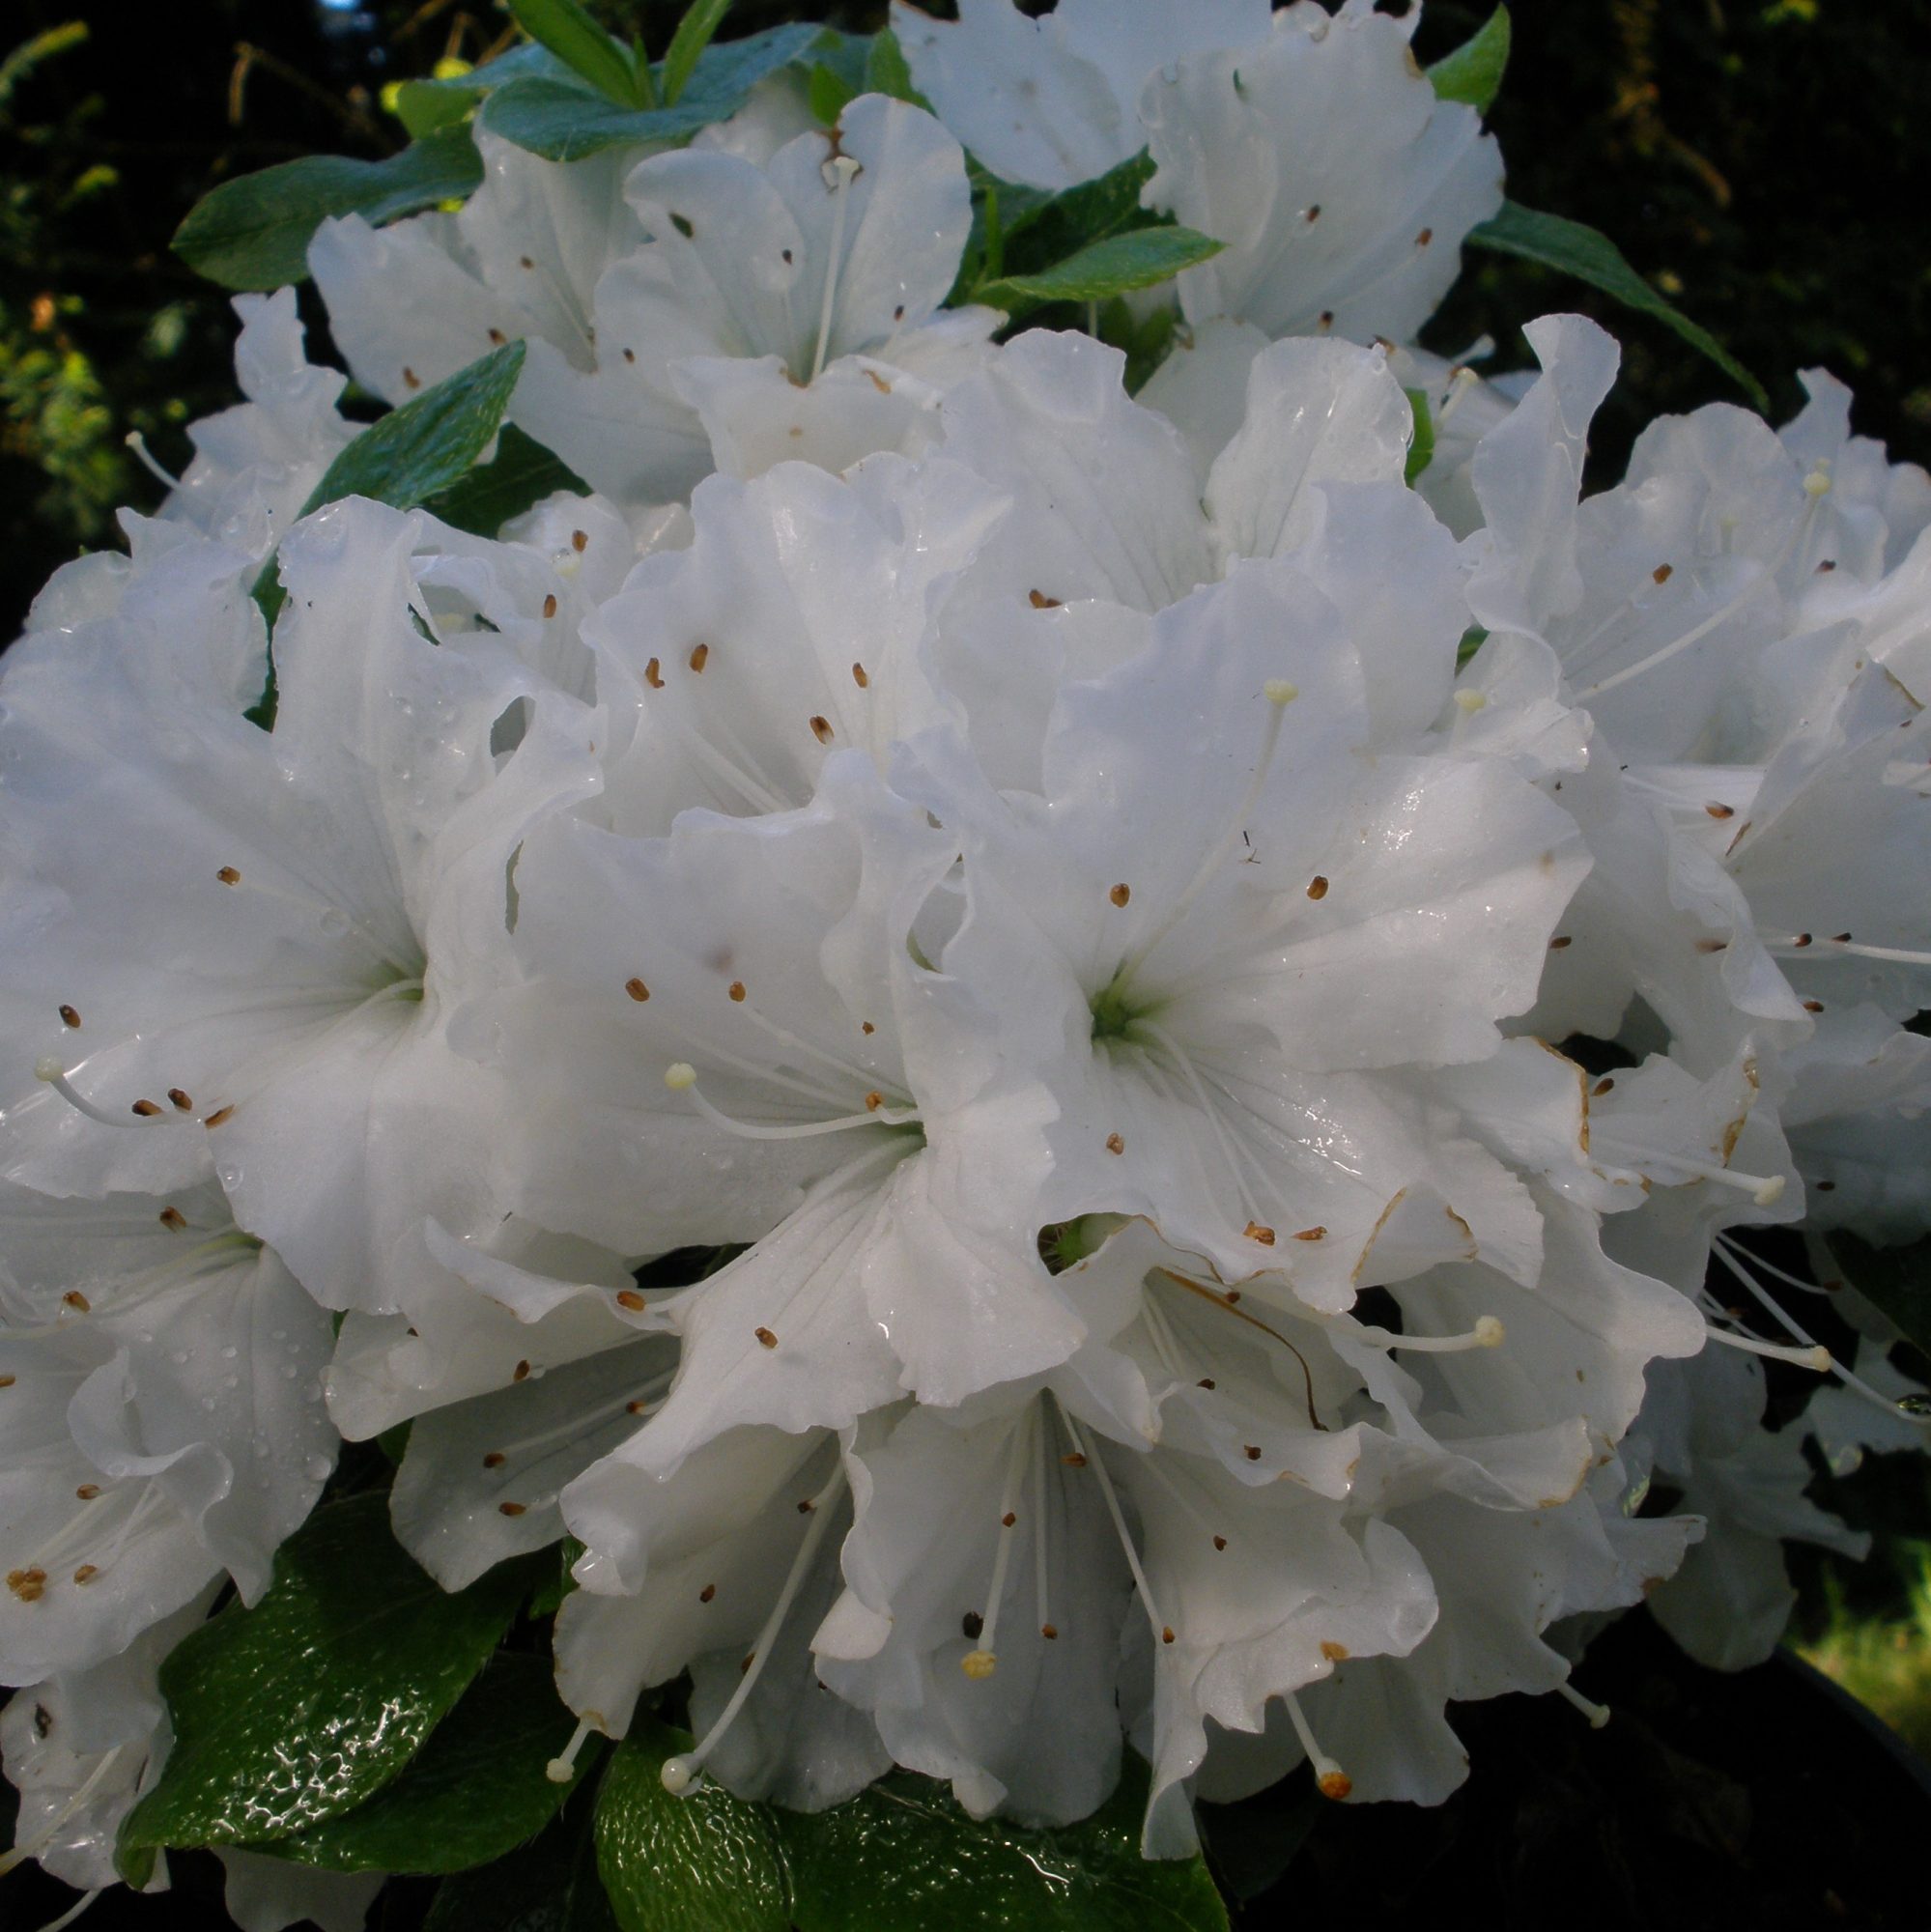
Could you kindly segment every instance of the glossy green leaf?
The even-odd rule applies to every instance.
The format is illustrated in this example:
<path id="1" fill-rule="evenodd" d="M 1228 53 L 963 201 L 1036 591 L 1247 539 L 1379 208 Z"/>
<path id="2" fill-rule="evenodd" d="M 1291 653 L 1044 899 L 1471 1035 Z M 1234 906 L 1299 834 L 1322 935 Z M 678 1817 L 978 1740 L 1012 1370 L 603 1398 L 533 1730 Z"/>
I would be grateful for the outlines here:
<path id="1" fill-rule="evenodd" d="M 1827 1236 L 1825 1244 L 1850 1287 L 1875 1304 L 1921 1351 L 1931 1347 L 1931 1236 L 1899 1246 L 1880 1247 L 1841 1230 Z"/>
<path id="2" fill-rule="evenodd" d="M 393 110 L 412 139 L 463 123 L 487 91 L 481 87 L 412 80 L 400 84 L 392 98 Z"/>
<path id="3" fill-rule="evenodd" d="M 1405 481 L 1411 487 L 1432 463 L 1435 441 L 1434 427 L 1425 391 L 1419 388 L 1405 388 L 1404 392 L 1409 401 L 1413 421 L 1413 432 L 1405 466 Z"/>
<path id="4" fill-rule="evenodd" d="M 1426 70 L 1435 94 L 1441 99 L 1467 104 L 1486 114 L 1500 90 L 1511 48 L 1512 23 L 1507 8 L 1499 5 L 1480 30 L 1462 45 Z"/>
<path id="5" fill-rule="evenodd" d="M 470 469 L 457 483 L 424 499 L 424 506 L 444 522 L 471 533 L 495 538 L 504 524 L 559 490 L 587 494 L 588 486 L 554 454 L 512 423 L 501 426 L 494 460 Z"/>
<path id="6" fill-rule="evenodd" d="M 580 1785 L 580 1795 L 534 1842 L 477 1869 L 446 1879 L 438 1891 L 421 1932 L 620 1932 L 597 1869 L 591 1824 L 595 1800 Z"/>
<path id="7" fill-rule="evenodd" d="M 325 156 L 306 156 L 222 184 L 194 206 L 172 239 L 173 251 L 198 272 L 232 290 L 269 291 L 306 278 L 308 243 L 324 218 L 355 213 L 377 225 L 446 201 L 466 198 L 481 183 L 482 163 L 467 127 L 454 125 L 432 132 L 382 162 Z"/>
<path id="8" fill-rule="evenodd" d="M 1760 412 L 1768 409 L 1768 398 L 1760 383 L 1707 331 L 1670 304 L 1639 275 L 1605 236 L 1585 225 L 1505 202 L 1500 213 L 1470 231 L 1468 243 L 1534 262 L 1587 282 L 1629 307 L 1662 322 L 1737 382 Z"/>
<path id="9" fill-rule="evenodd" d="M 301 508 L 302 516 L 345 497 L 359 495 L 401 508 L 412 507 L 452 489 L 465 478 L 497 433 L 521 372 L 525 350 L 520 341 L 494 351 L 375 421 L 339 452 Z M 285 598 L 272 554 L 256 581 L 252 593 L 271 627 Z M 270 729 L 276 702 L 271 663 L 263 699 L 246 715 Z"/>
<path id="10" fill-rule="evenodd" d="M 706 126 L 728 117 L 740 107 L 755 83 L 808 54 L 819 33 L 809 23 L 794 23 L 705 48 L 674 106 L 634 109 L 587 96 L 581 88 L 544 77 L 520 78 L 493 92 L 480 110 L 481 124 L 501 137 L 554 161 L 575 160 L 618 144 L 680 145 Z"/>
<path id="11" fill-rule="evenodd" d="M 278 1553 L 273 1584 L 252 1608 L 234 1607 L 184 1639 L 159 1671 L 176 1739 L 159 1781 L 133 1810 L 120 1833 L 122 1857 L 151 1848 L 212 1845 L 283 1836 L 351 1810 L 399 1776 L 484 1665 L 529 1585 L 526 1565 L 500 1565 L 462 1593 L 446 1593 L 402 1550 L 389 1531 L 386 1495 L 374 1492 L 319 1510 Z"/>
<path id="12" fill-rule="evenodd" d="M 731 4 L 731 0 L 693 0 L 680 20 L 663 61 L 659 87 L 664 105 L 674 105 L 686 87 L 700 56 L 712 41 Z"/>
<path id="13" fill-rule="evenodd" d="M 558 1697 L 549 1660 L 528 1655 L 497 1655 L 400 1774 L 358 1806 L 289 1835 L 250 1847 L 263 1853 L 334 1870 L 444 1875 L 496 1859 L 531 1839 L 550 1822 L 576 1784 L 594 1770 L 600 1749 L 594 1741 L 577 1755 L 575 1779 L 553 1783 L 545 1767 L 564 1750 L 575 1729 L 574 1716 Z"/>
<path id="14" fill-rule="evenodd" d="M 1004 310 L 1014 319 L 1046 303 L 1061 301 L 1096 301 L 1158 284 L 1220 252 L 1221 242 L 1181 227 L 1155 227 L 1108 238 L 1037 273 L 1006 276 L 979 285 L 973 299 Z"/>
<path id="15" fill-rule="evenodd" d="M 823 126 L 830 127 L 836 124 L 850 101 L 857 98 L 859 90 L 827 64 L 820 62 L 812 67 L 808 79 L 808 103 L 814 119 Z"/>
<path id="16" fill-rule="evenodd" d="M 1000 1820 L 970 1820 L 940 1782 L 900 1773 L 888 1776 L 849 1804 L 816 1815 L 773 1812 L 789 1866 L 794 1924 L 805 1932 L 1228 1932 L 1225 1908 L 1202 1859 L 1148 1861 L 1139 1849 L 1149 1778 L 1144 1762 L 1129 1756 L 1121 1786 L 1094 1817 L 1063 1831 L 1028 1831 Z"/>
<path id="17" fill-rule="evenodd" d="M 641 1716 L 611 1755 L 600 1792 L 595 1826 L 598 1865 L 621 1932 L 788 1932 L 791 1922 L 788 1889 L 779 1840 L 778 1813 L 708 1784 L 680 1798 L 666 1792 L 659 1776 L 666 1756 L 691 1748 L 691 1737 Z M 935 1932 L 953 1921 L 943 1917 L 931 1919 L 921 1932 Z"/>
<path id="18" fill-rule="evenodd" d="M 1005 237 L 1005 273 L 1016 275 L 1044 270 L 1089 245 L 1114 236 L 1159 225 L 1161 218 L 1141 206 L 1141 193 L 1155 169 L 1150 157 L 1144 150 L 1103 175 L 1062 191 L 1015 201 L 1009 184 L 1001 187 L 1000 206 Z"/>
<path id="19" fill-rule="evenodd" d="M 508 0 L 509 11 L 529 37 L 554 55 L 606 99 L 622 106 L 638 107 L 648 100 L 628 51 L 615 42 L 577 0 Z"/>

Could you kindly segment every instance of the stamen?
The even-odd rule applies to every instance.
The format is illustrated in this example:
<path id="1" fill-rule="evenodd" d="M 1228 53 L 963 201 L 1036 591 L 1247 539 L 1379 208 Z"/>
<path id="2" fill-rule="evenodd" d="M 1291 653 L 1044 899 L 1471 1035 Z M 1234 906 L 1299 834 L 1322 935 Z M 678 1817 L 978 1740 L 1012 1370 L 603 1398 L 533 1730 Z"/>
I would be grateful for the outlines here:
<path id="1" fill-rule="evenodd" d="M 1848 932 L 1819 940 L 1807 934 L 1764 939 L 1765 945 L 1774 952 L 1808 950 L 1812 948 L 1827 949 L 1833 954 L 1859 957 L 1884 962 L 1931 967 L 1931 952 L 1854 942 Z"/>
<path id="2" fill-rule="evenodd" d="M 696 1070 L 687 1063 L 675 1063 L 665 1071 L 665 1085 L 672 1091 L 688 1093 L 696 1108 L 715 1124 L 745 1139 L 778 1141 L 800 1139 L 881 1124 L 895 1126 L 918 1122 L 922 1118 L 917 1108 L 895 1109 L 882 1107 L 822 1121 L 781 1125 L 741 1122 L 716 1108 L 699 1090 Z"/>
<path id="3" fill-rule="evenodd" d="M 1322 1796 L 1336 1802 L 1347 1799 L 1351 1794 L 1352 1782 L 1338 1763 L 1321 1751 L 1295 1695 L 1290 1692 L 1284 1694 L 1284 1702 L 1299 1742 L 1310 1762 L 1318 1788 Z"/>
<path id="4" fill-rule="evenodd" d="M 576 1772 L 576 1759 L 586 1741 L 597 1727 L 587 1719 L 582 1719 L 579 1722 L 568 1745 L 561 1755 L 549 1761 L 546 1767 L 546 1776 L 552 1783 L 566 1784 L 572 1780 Z"/>
<path id="5" fill-rule="evenodd" d="M 1816 1344 L 1803 1348 L 1775 1344 L 1719 1328 L 1706 1322 L 1706 1334 L 1709 1339 L 1737 1349 L 1742 1351 L 1822 1373 L 1830 1372 L 1834 1365 L 1828 1349 Z"/>
<path id="6" fill-rule="evenodd" d="M 118 1745 L 103 1753 L 99 1761 L 34 1838 L 23 1841 L 0 1855 L 0 1876 L 4 1876 L 21 1863 L 36 1859 L 53 1843 L 63 1828 L 85 1804 L 103 1780 L 126 1747 Z"/>
<path id="7" fill-rule="evenodd" d="M 1113 1485 L 1098 1453 L 1096 1437 L 1093 1450 L 1088 1450 L 1073 1420 L 1056 1395 L 1054 1399 L 1063 1424 L 1084 1464 L 1092 1467 L 1098 1480 L 1105 1505 L 1154 1635 L 1163 1643 L 1171 1644 L 1175 1639 L 1170 1626 L 1165 1625 L 1159 1615 L 1137 1550 L 1127 1530 Z"/>
<path id="8" fill-rule="evenodd" d="M 1506 1341 L 1506 1332 L 1503 1322 L 1495 1317 L 1486 1315 L 1479 1318 L 1473 1329 L 1465 1333 L 1440 1337 L 1420 1336 L 1394 1332 L 1374 1324 L 1353 1323 L 1349 1330 L 1353 1337 L 1387 1350 L 1431 1353 L 1449 1353 L 1498 1348 Z"/>
<path id="9" fill-rule="evenodd" d="M 1001 1515 L 994 1564 L 979 1635 L 980 1645 L 961 1660 L 961 1668 L 970 1679 L 982 1680 L 993 1675 L 997 1662 L 996 1639 L 998 1623 L 1012 1546 L 1017 1493 L 1032 1429 L 1032 1410 L 1028 1410 L 1015 1428 L 1002 1489 Z"/>
<path id="10" fill-rule="evenodd" d="M 171 490 L 180 489 L 180 479 L 166 469 L 151 452 L 141 432 L 137 430 L 130 430 L 124 439 L 125 445 L 156 479 Z"/>
<path id="11" fill-rule="evenodd" d="M 841 267 L 848 200 L 845 189 L 861 170 L 861 163 L 847 155 L 833 155 L 824 164 L 823 172 L 828 187 L 836 197 L 833 227 L 820 311 L 816 347 L 808 382 L 814 382 L 823 370 L 830 337 L 838 275 Z"/>
<path id="12" fill-rule="evenodd" d="M 1601 1730 L 1608 1724 L 1612 1714 L 1609 1707 L 1590 1700 L 1575 1690 L 1572 1684 L 1565 1680 L 1554 1687 L 1557 1692 L 1587 1719 L 1592 1729 Z"/>
<path id="13" fill-rule="evenodd" d="M 160 1120 L 171 1124 L 180 1124 L 179 1117 L 164 1116 L 155 1103 L 143 1100 L 135 1102 L 132 1111 L 136 1117 L 132 1120 L 109 1113 L 92 1102 L 73 1086 L 58 1059 L 48 1055 L 36 1062 L 35 1072 L 37 1079 L 48 1085 L 83 1116 L 101 1124 L 117 1128 L 137 1126 L 153 1120 Z"/>
<path id="14" fill-rule="evenodd" d="M 740 1681 L 719 1718 L 692 1751 L 667 1757 L 659 1772 L 664 1788 L 673 1796 L 685 1796 L 696 1783 L 704 1763 L 747 1701 L 770 1655 L 780 1630 L 794 1601 L 834 1513 L 824 1505 L 837 1501 L 846 1481 L 841 1461 L 821 1492 L 813 1498 L 806 1531 L 770 1614 L 759 1633 Z"/>
<path id="15" fill-rule="evenodd" d="M 1628 1143 L 1597 1131 L 1592 1138 L 1595 1150 L 1613 1158 L 1621 1155 L 1636 1166 L 1653 1157 L 1696 1179 L 1733 1187 L 1750 1195 L 1755 1205 L 1764 1208 L 1775 1205 L 1785 1191 L 1786 1181 L 1783 1176 L 1762 1177 L 1671 1153 L 1653 1156 Z"/>
<path id="16" fill-rule="evenodd" d="M 64 1932 L 76 1923 L 103 1894 L 103 1889 L 96 1889 L 86 1892 L 67 1911 L 41 1928 L 41 1932 Z"/>

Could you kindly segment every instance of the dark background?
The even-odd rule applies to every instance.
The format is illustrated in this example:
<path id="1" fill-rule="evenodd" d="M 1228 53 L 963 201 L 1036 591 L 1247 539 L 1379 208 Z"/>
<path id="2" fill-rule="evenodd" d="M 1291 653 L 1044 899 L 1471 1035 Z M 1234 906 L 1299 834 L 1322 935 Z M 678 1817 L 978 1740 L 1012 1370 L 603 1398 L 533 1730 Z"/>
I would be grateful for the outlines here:
<path id="1" fill-rule="evenodd" d="M 476 60 L 508 24 L 489 0 L 0 0 L 0 640 L 51 570 L 82 549 L 115 543 L 114 506 L 153 507 L 161 491 L 123 447 L 136 428 L 170 469 L 188 460 L 185 423 L 234 399 L 228 300 L 172 259 L 166 238 L 214 182 L 307 152 L 381 156 L 403 139 L 377 99 L 383 81 L 425 72 L 446 52 Z M 1769 386 L 1779 421 L 1801 404 L 1795 371 L 1821 362 L 1857 387 L 1859 427 L 1915 462 L 1931 460 L 1931 351 L 1918 194 L 1931 144 L 1931 0 L 1518 0 L 1512 69 L 1493 115 L 1515 199 L 1600 226 L 1660 289 L 1718 334 Z M 1922 1924 L 1913 1856 L 1930 1817 L 1923 1789 L 1875 1756 L 1858 1767 L 1794 1665 L 1734 1681 L 1699 1676 L 1635 1619 L 1591 1658 L 1592 1690 L 1620 1709 L 1600 1742 L 1555 1700 L 1508 1699 L 1465 1714 L 1476 1776 L 1450 1807 L 1325 1816 L 1307 1855 L 1241 1920 L 1256 1926 L 1309 1913 L 1364 1926 L 1411 1921 L 1416 1908 L 1481 1901 L 1490 1924 Z M 1519 321 L 1556 306 L 1597 314 L 1624 342 L 1624 379 L 1596 427 L 1596 480 L 1612 479 L 1645 420 L 1735 392 L 1669 331 L 1527 266 L 1474 255 L 1427 341 L 1450 354 L 1490 332 L 1507 367 L 1527 359 Z M 84 1922 L 89 1932 L 219 1932 L 218 1882 L 206 1854 L 180 1860 L 170 1899 L 108 1898 Z M 1828 1485 L 1830 1503 L 1879 1530 L 1881 1550 L 1906 1550 L 1927 1522 L 1925 1474 L 1891 1458 L 1861 1488 Z M 1825 1575 L 1799 1556 L 1811 1630 L 1832 1592 L 1873 1616 L 1897 1608 L 1900 1562 Z M 32 1932 L 72 1898 L 29 1868 L 0 1883 L 0 1927 Z M 739 0 L 727 32 L 811 13 L 857 29 L 878 24 L 883 5 Z M 1488 14 L 1486 0 L 1432 0 L 1417 44 L 1425 62 L 1461 43 Z M 611 24 L 641 21 L 654 51 L 667 43 L 682 0 L 595 0 Z M 396 1887 L 378 1924 L 402 1932 L 420 1921 L 427 1883 Z M 72 21 L 87 31 L 32 64 L 9 53 Z M 11 1839 L 12 1791 L 0 1786 L 0 1845 Z M 312 311 L 311 351 L 327 346 Z"/>

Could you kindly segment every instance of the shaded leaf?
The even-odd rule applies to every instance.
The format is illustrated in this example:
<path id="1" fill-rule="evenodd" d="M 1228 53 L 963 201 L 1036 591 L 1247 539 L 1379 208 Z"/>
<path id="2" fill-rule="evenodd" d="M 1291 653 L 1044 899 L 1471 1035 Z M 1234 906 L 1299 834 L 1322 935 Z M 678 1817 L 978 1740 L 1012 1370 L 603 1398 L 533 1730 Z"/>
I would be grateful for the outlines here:
<path id="1" fill-rule="evenodd" d="M 596 1762 L 599 1747 L 593 1740 L 576 1759 L 576 1779 L 553 1783 L 545 1767 L 568 1746 L 576 1719 L 557 1695 L 552 1666 L 544 1657 L 497 1655 L 399 1776 L 364 1803 L 317 1825 L 247 1849 L 331 1870 L 431 1874 L 456 1872 L 497 1858 L 536 1836 Z"/>
<path id="2" fill-rule="evenodd" d="M 1434 429 L 1425 391 L 1419 388 L 1405 388 L 1404 392 L 1409 402 L 1413 419 L 1413 433 L 1405 467 L 1405 482 L 1411 487 L 1433 461 L 1435 440 Z"/>
<path id="3" fill-rule="evenodd" d="M 1467 240 L 1471 244 L 1534 262 L 1583 280 L 1628 306 L 1662 322 L 1737 382 L 1760 412 L 1768 410 L 1768 398 L 1760 383 L 1707 331 L 1670 304 L 1640 276 L 1606 237 L 1586 225 L 1506 202 L 1498 214 L 1470 231 Z"/>
<path id="4" fill-rule="evenodd" d="M 1015 319 L 1035 308 L 1055 301 L 1095 301 L 1158 284 L 1218 253 L 1224 244 L 1208 237 L 1180 227 L 1152 227 L 1100 241 L 1040 272 L 1007 276 L 980 284 L 974 292 L 974 300 L 1003 309 Z"/>
<path id="5" fill-rule="evenodd" d="M 400 1548 L 389 1530 L 386 1494 L 375 1492 L 321 1509 L 278 1552 L 273 1585 L 252 1608 L 235 1607 L 190 1634 L 165 1661 L 159 1674 L 176 1739 L 159 1781 L 130 1814 L 121 1832 L 120 1854 L 280 1837 L 349 1811 L 399 1776 L 485 1664 L 529 1584 L 526 1565 L 500 1565 L 462 1593 L 446 1593 Z"/>
<path id="6" fill-rule="evenodd" d="M 629 55 L 576 0 L 508 0 L 509 11 L 525 32 L 610 100 L 624 106 L 641 106 L 649 99 Z"/>
<path id="7" fill-rule="evenodd" d="M 680 20 L 663 62 L 659 85 L 662 100 L 667 106 L 675 104 L 689 81 L 698 59 L 714 37 L 731 4 L 731 0 L 693 0 Z"/>
<path id="8" fill-rule="evenodd" d="M 1828 1235 L 1824 1242 L 1850 1286 L 1876 1305 L 1919 1350 L 1931 1350 L 1931 1236 L 1900 1246 L 1878 1247 L 1844 1230 Z"/>
<path id="9" fill-rule="evenodd" d="M 866 57 L 864 75 L 864 92 L 879 94 L 928 109 L 929 104 L 916 87 L 901 46 L 890 26 L 879 30 L 872 38 Z"/>
<path id="10" fill-rule="evenodd" d="M 482 179 L 482 163 L 467 127 L 451 126 L 429 133 L 382 162 L 325 156 L 306 156 L 220 185 L 194 206 L 173 237 L 172 250 L 198 272 L 232 290 L 269 291 L 306 278 L 308 243 L 324 218 L 356 213 L 376 225 L 470 194 Z"/>
<path id="11" fill-rule="evenodd" d="M 513 424 L 505 423 L 500 429 L 495 457 L 488 464 L 475 466 L 452 485 L 423 499 L 423 506 L 444 522 L 474 534 L 495 538 L 504 524 L 559 490 L 588 495 L 588 486 L 554 453 Z"/>
<path id="12" fill-rule="evenodd" d="M 579 1795 L 557 1819 L 529 1845 L 478 1869 L 448 1878 L 439 1889 L 421 1932 L 620 1932 L 598 1873 L 591 1827 L 595 1801 L 581 1783 Z"/>

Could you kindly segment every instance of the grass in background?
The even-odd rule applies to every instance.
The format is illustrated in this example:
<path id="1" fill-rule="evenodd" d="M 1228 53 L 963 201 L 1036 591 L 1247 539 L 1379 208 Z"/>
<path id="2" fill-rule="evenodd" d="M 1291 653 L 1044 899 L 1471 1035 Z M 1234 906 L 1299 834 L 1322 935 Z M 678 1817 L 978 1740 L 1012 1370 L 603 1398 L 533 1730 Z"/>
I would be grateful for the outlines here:
<path id="1" fill-rule="evenodd" d="M 1825 1571 L 1823 1580 L 1829 1622 L 1814 1640 L 1795 1644 L 1798 1653 L 1877 1715 L 1920 1754 L 1931 1760 L 1931 1544 L 1919 1543 L 1896 1552 L 1916 1567 L 1906 1573 L 1904 1614 L 1898 1617 L 1863 1615 L 1850 1607 L 1836 1571 Z"/>

